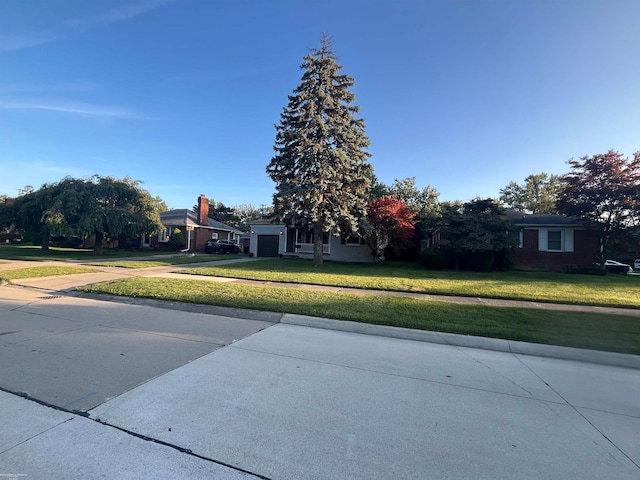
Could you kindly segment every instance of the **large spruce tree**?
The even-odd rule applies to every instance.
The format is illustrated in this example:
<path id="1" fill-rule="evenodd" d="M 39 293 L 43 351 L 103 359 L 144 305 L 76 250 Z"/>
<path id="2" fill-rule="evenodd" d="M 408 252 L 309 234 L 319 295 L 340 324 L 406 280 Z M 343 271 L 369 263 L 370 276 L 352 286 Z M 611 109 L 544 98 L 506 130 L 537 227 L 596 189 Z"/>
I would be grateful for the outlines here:
<path id="1" fill-rule="evenodd" d="M 276 184 L 276 192 L 273 197 L 275 219 L 293 226 L 311 228 L 314 233 L 314 264 L 321 267 L 323 234 L 329 232 L 340 235 L 346 235 L 357 231 L 359 219 L 365 215 L 368 192 L 372 175 L 372 166 L 367 161 L 370 154 L 365 150 L 370 144 L 365 132 L 364 119 L 355 117 L 360 107 L 354 104 L 355 96 L 349 89 L 356 83 L 353 78 L 340 72 L 342 68 L 337 62 L 330 37 L 323 35 L 320 49 L 312 49 L 304 58 L 301 68 L 303 73 L 300 85 L 295 89 L 281 115 L 280 125 L 276 125 L 277 132 L 274 149 L 276 153 L 267 167 L 267 173 Z"/>

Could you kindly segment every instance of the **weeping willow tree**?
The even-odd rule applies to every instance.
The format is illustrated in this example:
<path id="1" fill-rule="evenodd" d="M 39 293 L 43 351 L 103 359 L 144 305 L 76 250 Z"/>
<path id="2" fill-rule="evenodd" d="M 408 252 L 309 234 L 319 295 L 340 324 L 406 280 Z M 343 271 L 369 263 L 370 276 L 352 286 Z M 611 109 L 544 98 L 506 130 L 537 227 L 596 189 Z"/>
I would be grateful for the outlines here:
<path id="1" fill-rule="evenodd" d="M 159 231 L 162 227 L 159 215 L 163 203 L 140 187 L 140 182 L 127 178 L 121 180 L 110 177 L 95 176 L 87 179 L 77 179 L 68 177 L 57 183 L 43 185 L 40 189 L 17 198 L 15 204 L 19 226 L 26 229 L 36 229 L 43 232 L 43 248 L 47 249 L 48 235 L 57 235 L 87 237 L 95 234 L 95 251 L 100 252 L 102 248 L 102 241 L 105 237 L 116 238 L 123 236 L 134 237 Z"/>
<path id="2" fill-rule="evenodd" d="M 347 235 L 358 231 L 359 220 L 365 216 L 370 182 L 373 172 L 368 160 L 370 155 L 366 150 L 370 143 L 365 133 L 364 119 L 356 117 L 360 107 L 354 104 L 355 96 L 350 90 L 356 81 L 348 75 L 340 73 L 342 68 L 337 62 L 330 37 L 323 35 L 320 48 L 311 50 L 304 58 L 301 68 L 303 72 L 300 84 L 288 98 L 289 102 L 283 110 L 278 126 L 274 148 L 276 153 L 267 167 L 267 173 L 276 184 L 276 191 L 273 197 L 274 216 L 277 220 L 293 226 L 310 228 L 314 234 L 314 265 L 322 266 L 323 235 L 330 232 L 337 235 Z"/>

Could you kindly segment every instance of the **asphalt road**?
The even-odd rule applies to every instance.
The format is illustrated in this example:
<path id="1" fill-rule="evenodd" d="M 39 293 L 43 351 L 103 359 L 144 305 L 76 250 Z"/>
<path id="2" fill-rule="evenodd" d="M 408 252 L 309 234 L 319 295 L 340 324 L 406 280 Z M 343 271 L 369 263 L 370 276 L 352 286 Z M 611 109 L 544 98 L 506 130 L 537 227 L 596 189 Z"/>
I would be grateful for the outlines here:
<path id="1" fill-rule="evenodd" d="M 270 322 L 188 313 L 175 310 L 131 305 L 55 295 L 18 287 L 3 286 L 0 301 L 0 363 L 3 367 L 0 377 L 0 388 L 13 392 L 19 392 L 51 405 L 70 410 L 86 411 L 153 378 L 168 372 L 271 325 Z"/>

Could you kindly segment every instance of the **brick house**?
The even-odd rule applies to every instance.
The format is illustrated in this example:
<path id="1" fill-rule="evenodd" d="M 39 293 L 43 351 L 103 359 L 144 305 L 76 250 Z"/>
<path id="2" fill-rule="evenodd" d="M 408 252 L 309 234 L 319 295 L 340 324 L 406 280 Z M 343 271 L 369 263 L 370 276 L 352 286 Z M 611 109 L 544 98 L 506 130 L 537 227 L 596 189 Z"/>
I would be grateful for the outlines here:
<path id="1" fill-rule="evenodd" d="M 202 195 L 198 198 L 198 212 L 187 209 L 178 209 L 162 212 L 160 216 L 164 229 L 150 238 L 150 246 L 156 248 L 166 248 L 170 236 L 175 228 L 179 228 L 185 239 L 185 250 L 192 253 L 203 252 L 207 240 L 214 239 L 224 239 L 240 244 L 240 238 L 244 233 L 232 227 L 208 217 L 209 202 L 206 196 Z"/>
<path id="2" fill-rule="evenodd" d="M 515 211 L 508 211 L 504 217 L 515 225 L 521 228 L 519 235 L 519 246 L 513 250 L 513 258 L 516 268 L 528 270 L 542 270 L 561 271 L 575 268 L 588 267 L 597 261 L 596 255 L 599 250 L 599 232 L 588 228 L 582 223 L 574 219 L 558 215 L 544 214 L 526 214 Z"/>

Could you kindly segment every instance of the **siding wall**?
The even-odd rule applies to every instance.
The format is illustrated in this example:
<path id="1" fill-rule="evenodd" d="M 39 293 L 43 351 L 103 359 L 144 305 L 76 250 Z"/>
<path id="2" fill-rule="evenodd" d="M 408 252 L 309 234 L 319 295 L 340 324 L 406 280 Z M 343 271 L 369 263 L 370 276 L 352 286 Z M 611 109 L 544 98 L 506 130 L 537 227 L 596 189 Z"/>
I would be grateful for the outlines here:
<path id="1" fill-rule="evenodd" d="M 291 229 L 287 229 L 284 225 L 278 224 L 258 224 L 250 226 L 252 231 L 250 242 L 250 252 L 257 256 L 257 239 L 259 235 L 279 235 L 280 239 L 279 244 L 279 253 L 306 259 L 313 259 L 313 248 L 311 244 L 306 244 L 299 247 L 295 248 L 295 252 L 286 253 L 287 237 L 295 231 Z M 325 246 L 325 251 L 328 251 L 323 256 L 323 260 L 347 262 L 372 262 L 373 258 L 367 245 L 351 245 L 341 244 L 341 239 L 330 235 L 330 245 Z"/>

